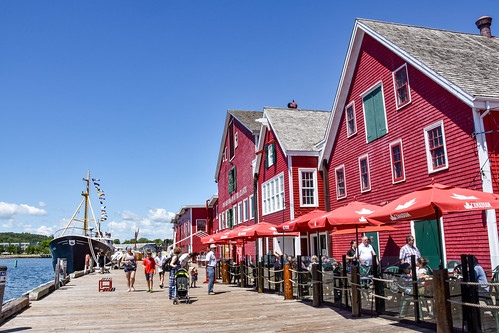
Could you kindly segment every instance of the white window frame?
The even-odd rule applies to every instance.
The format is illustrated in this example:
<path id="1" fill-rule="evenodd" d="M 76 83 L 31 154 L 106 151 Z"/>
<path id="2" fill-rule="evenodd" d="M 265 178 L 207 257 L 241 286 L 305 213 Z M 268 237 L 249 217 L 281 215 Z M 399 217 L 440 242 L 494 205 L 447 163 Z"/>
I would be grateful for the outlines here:
<path id="1" fill-rule="evenodd" d="M 238 213 L 237 204 L 234 204 L 233 206 L 232 223 L 233 229 L 238 223 L 237 224 Z"/>
<path id="2" fill-rule="evenodd" d="M 249 220 L 254 219 L 254 196 L 253 194 L 249 196 Z"/>
<path id="3" fill-rule="evenodd" d="M 219 230 L 222 230 L 222 222 L 221 217 L 222 219 L 222 214 L 220 214 L 222 213 L 218 214 Z"/>
<path id="4" fill-rule="evenodd" d="M 345 118 L 347 130 L 347 138 L 348 138 L 356 134 L 357 132 L 356 114 L 355 111 L 355 101 L 350 102 L 345 108 Z M 351 106 L 353 109 L 353 119 L 355 126 L 355 130 L 354 132 L 350 132 L 349 126 L 348 123 L 348 111 L 347 111 Z"/>
<path id="5" fill-rule="evenodd" d="M 317 173 L 317 169 L 311 168 L 298 168 L 299 184 L 300 207 L 318 207 L 318 194 Z M 308 173 L 312 172 L 313 182 L 313 199 L 314 203 L 312 204 L 305 204 L 303 203 L 302 182 L 302 176 L 304 172 Z"/>
<path id="6" fill-rule="evenodd" d="M 237 214 L 238 212 L 237 223 L 240 224 L 241 224 L 243 220 L 242 211 L 242 202 L 239 202 L 238 205 L 238 210 Z"/>
<path id="7" fill-rule="evenodd" d="M 341 200 L 346 198 L 347 197 L 347 193 L 346 178 L 345 166 L 344 164 L 335 168 L 335 176 L 336 188 L 336 192 L 337 200 Z M 337 171 L 341 169 L 343 169 L 343 180 L 344 184 L 345 192 L 344 196 L 339 196 L 338 186 Z"/>
<path id="8" fill-rule="evenodd" d="M 447 151 L 445 135 L 443 120 L 441 120 L 425 128 L 424 129 L 424 135 L 426 152 L 427 160 L 428 172 L 429 174 L 437 172 L 448 169 L 449 167 L 448 153 Z M 432 157 L 429 145 L 428 134 L 429 131 L 434 129 L 438 127 L 441 127 L 442 131 L 442 138 L 443 142 L 444 154 L 446 162 L 446 166 L 435 169 L 433 168 Z"/>
<path id="9" fill-rule="evenodd" d="M 227 228 L 227 210 L 223 212 L 222 215 L 223 222 L 222 226 L 222 230 Z"/>
<path id="10" fill-rule="evenodd" d="M 404 182 L 406 178 L 405 175 L 405 166 L 403 150 L 402 138 L 398 140 L 393 142 L 389 144 L 390 156 L 390 165 L 392 176 L 392 183 L 395 184 L 399 183 Z M 396 145 L 400 145 L 400 152 L 401 156 L 402 168 L 403 175 L 402 179 L 395 181 L 395 175 L 393 165 L 394 162 L 393 159 L 392 147 Z"/>
<path id="11" fill-rule="evenodd" d="M 394 93 L 396 105 L 396 110 L 397 110 L 401 109 L 412 102 L 411 98 L 410 87 L 409 77 L 407 68 L 407 64 L 405 62 L 405 64 L 401 66 L 392 72 L 393 85 L 394 89 Z M 405 70 L 407 82 L 407 86 L 408 100 L 403 104 L 399 105 L 397 91 L 395 74 L 399 71 L 405 67 Z"/>
<path id="12" fill-rule="evenodd" d="M 248 221 L 248 217 L 249 217 L 248 211 L 249 207 L 248 198 L 247 198 L 243 200 L 243 220 L 244 222 Z"/>
<path id="13" fill-rule="evenodd" d="M 274 144 L 271 144 L 267 145 L 267 168 L 271 167 L 274 163 L 274 156 L 275 152 L 274 149 L 275 145 Z"/>
<path id="14" fill-rule="evenodd" d="M 361 94 L 360 96 L 362 101 L 363 116 L 364 120 L 365 135 L 366 139 L 366 143 L 369 143 L 368 139 L 368 135 L 366 119 L 365 113 L 364 98 L 367 95 L 376 89 L 380 86 L 381 86 L 381 91 L 383 104 L 385 120 L 386 128 L 386 134 L 389 134 L 389 130 L 387 118 L 387 112 L 384 94 L 384 91 L 383 82 L 380 80 Z M 373 141 L 380 139 L 378 138 Z"/>
<path id="15" fill-rule="evenodd" d="M 360 156 L 358 159 L 359 172 L 360 184 L 361 193 L 363 193 L 371 191 L 371 180 L 370 173 L 369 158 L 368 154 L 367 154 Z M 368 188 L 363 189 L 362 179 L 362 175 L 361 160 L 364 160 L 362 159 L 366 159 L 367 163 L 367 172 L 369 185 Z"/>
<path id="16" fill-rule="evenodd" d="M 204 221 L 205 223 L 205 228 L 204 232 L 207 232 L 207 219 L 196 219 L 196 232 L 200 231 L 198 229 L 198 221 Z"/>
<path id="17" fill-rule="evenodd" d="M 234 148 L 236 149 L 238 146 L 238 131 L 234 131 Z"/>
<path id="18" fill-rule="evenodd" d="M 284 172 L 282 172 L 271 179 L 261 184 L 262 202 L 262 215 L 267 215 L 276 212 L 281 211 L 285 209 L 284 201 L 285 201 L 284 173 Z"/>

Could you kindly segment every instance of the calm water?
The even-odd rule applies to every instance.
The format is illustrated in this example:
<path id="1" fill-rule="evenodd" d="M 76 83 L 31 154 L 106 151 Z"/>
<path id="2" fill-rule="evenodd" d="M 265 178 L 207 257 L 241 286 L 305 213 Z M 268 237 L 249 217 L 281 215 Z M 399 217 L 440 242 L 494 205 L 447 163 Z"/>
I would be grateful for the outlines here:
<path id="1" fill-rule="evenodd" d="M 23 294 L 35 288 L 44 283 L 54 280 L 54 272 L 51 258 L 18 258 L 18 259 L 0 259 L 0 266 L 7 266 L 7 279 L 3 302 L 16 298 L 19 298 Z M 17 260 L 17 267 L 14 267 L 16 260 Z"/>

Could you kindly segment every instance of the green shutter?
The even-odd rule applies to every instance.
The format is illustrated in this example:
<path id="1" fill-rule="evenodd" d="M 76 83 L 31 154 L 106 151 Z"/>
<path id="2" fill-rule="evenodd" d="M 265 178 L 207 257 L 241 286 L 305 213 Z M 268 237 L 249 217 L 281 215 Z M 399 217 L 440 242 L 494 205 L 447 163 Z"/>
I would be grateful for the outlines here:
<path id="1" fill-rule="evenodd" d="M 370 93 L 363 98 L 363 102 L 367 135 L 367 141 L 371 142 L 380 137 L 387 134 L 387 129 L 385 117 L 385 111 L 383 103 L 382 95 L 381 86 Z"/>
<path id="2" fill-rule="evenodd" d="M 229 170 L 228 175 L 229 194 L 231 194 L 233 191 L 233 181 L 232 170 Z"/>
<path id="3" fill-rule="evenodd" d="M 381 86 L 379 87 L 373 91 L 373 97 L 372 99 L 376 117 L 377 137 L 378 138 L 386 134 L 387 134 L 386 117 L 382 95 Z"/>
<path id="4" fill-rule="evenodd" d="M 234 166 L 232 170 L 233 174 L 232 172 L 233 180 L 233 192 L 236 192 L 237 190 L 237 177 L 236 166 Z"/>

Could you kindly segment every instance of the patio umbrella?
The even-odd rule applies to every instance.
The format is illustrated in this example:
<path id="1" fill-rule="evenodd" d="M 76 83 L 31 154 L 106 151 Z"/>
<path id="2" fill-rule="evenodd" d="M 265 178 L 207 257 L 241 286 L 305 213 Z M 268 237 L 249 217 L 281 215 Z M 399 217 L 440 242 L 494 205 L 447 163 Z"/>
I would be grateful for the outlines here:
<path id="1" fill-rule="evenodd" d="M 442 216 L 442 212 L 478 211 L 499 208 L 499 196 L 492 193 L 466 189 L 434 183 L 433 179 L 431 184 L 415 191 L 404 195 L 379 209 L 366 218 L 370 221 L 376 221 L 386 223 L 394 223 L 401 221 L 437 219 Z M 443 253 L 441 239 L 441 230 L 437 227 L 440 256 L 440 268 L 443 268 Z"/>
<path id="2" fill-rule="evenodd" d="M 279 232 L 289 233 L 290 232 L 306 232 L 315 231 L 315 229 L 313 230 L 308 226 L 308 222 L 313 219 L 317 218 L 329 213 L 325 211 L 321 210 L 315 210 L 300 216 L 294 219 L 276 226 L 276 230 Z"/>
<path id="3" fill-rule="evenodd" d="M 335 209 L 328 213 L 310 220 L 308 223 L 309 228 L 319 231 L 319 229 L 324 230 L 338 230 L 351 228 L 355 229 L 357 245 L 358 243 L 358 232 L 357 230 L 359 226 L 363 226 L 377 224 L 381 224 L 376 222 L 372 223 L 367 221 L 365 217 L 370 214 L 371 214 L 380 208 L 379 206 L 357 201 L 355 198 L 353 201 L 346 205 Z"/>

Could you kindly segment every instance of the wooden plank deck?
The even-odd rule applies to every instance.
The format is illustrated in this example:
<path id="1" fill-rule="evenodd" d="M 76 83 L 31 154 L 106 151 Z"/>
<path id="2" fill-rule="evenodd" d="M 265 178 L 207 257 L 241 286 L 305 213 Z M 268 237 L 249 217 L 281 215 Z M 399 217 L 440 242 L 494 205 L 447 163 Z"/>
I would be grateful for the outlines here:
<path id="1" fill-rule="evenodd" d="M 340 311 L 327 307 L 314 308 L 309 304 L 294 300 L 284 301 L 282 296 L 274 294 L 259 294 L 251 289 L 245 289 L 231 285 L 215 284 L 216 295 L 207 295 L 207 285 L 202 283 L 205 278 L 204 268 L 199 270 L 198 288 L 191 289 L 192 304 L 173 305 L 168 299 L 168 289 L 159 289 L 159 278 L 155 275 L 155 289 L 153 293 L 147 293 L 144 272 L 139 264 L 135 292 L 127 292 L 125 276 L 121 270 L 112 270 L 110 274 L 103 275 L 95 273 L 73 280 L 65 286 L 37 302 L 32 302 L 30 307 L 0 326 L 0 332 L 93 332 L 97 331 L 110 332 L 235 332 L 324 332 L 328 331 L 343 332 L 432 332 L 422 328 L 407 326 L 386 319 L 369 317 L 353 318 L 347 311 Z M 115 292 L 98 292 L 98 281 L 104 277 L 112 277 Z"/>

